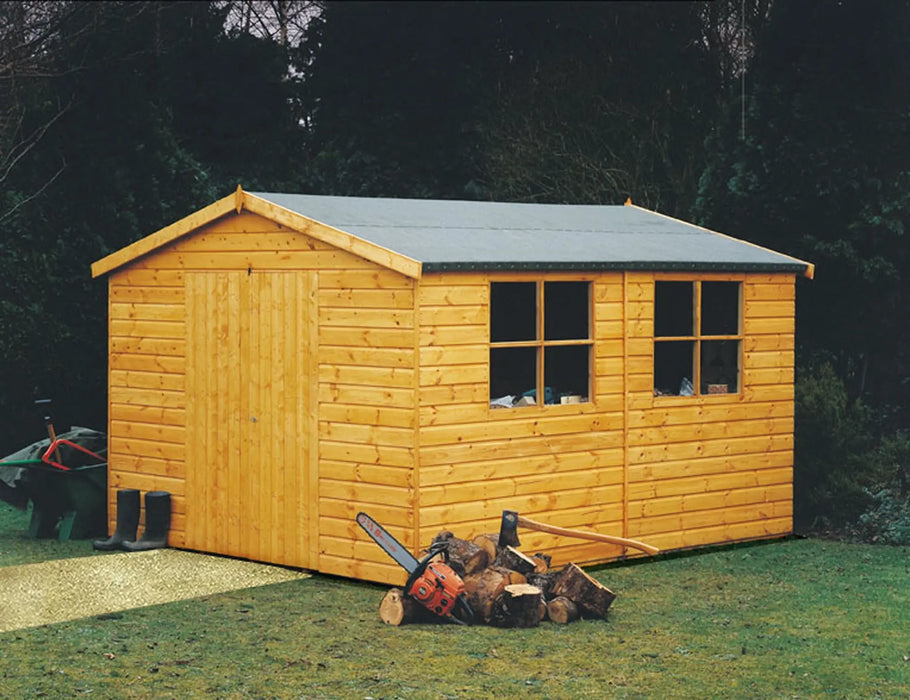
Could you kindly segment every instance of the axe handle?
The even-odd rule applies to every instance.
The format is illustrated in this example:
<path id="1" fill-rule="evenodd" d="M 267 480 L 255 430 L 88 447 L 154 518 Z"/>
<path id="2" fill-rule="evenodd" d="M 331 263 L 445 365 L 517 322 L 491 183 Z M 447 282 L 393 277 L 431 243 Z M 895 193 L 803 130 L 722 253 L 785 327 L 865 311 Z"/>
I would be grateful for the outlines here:
<path id="1" fill-rule="evenodd" d="M 592 533 L 549 525 L 531 520 L 519 514 L 516 525 L 529 529 L 553 534 L 609 543 L 629 547 L 640 550 L 652 555 L 659 553 L 659 549 L 650 545 L 634 540 L 596 533 Z"/>

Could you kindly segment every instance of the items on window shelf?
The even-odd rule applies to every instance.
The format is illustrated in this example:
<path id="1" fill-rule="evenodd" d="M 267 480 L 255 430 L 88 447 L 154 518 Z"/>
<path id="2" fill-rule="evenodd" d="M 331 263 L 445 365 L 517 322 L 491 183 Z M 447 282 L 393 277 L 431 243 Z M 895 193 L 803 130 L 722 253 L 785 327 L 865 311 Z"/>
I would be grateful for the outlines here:
<path id="1" fill-rule="evenodd" d="M 521 396 L 507 395 L 490 399 L 490 408 L 496 409 L 531 406 L 537 405 L 537 394 L 536 390 L 530 390 L 523 393 Z M 544 394 L 544 401 L 547 405 L 581 403 L 587 398 L 574 394 L 560 394 L 558 399 L 552 387 L 545 387 Z"/>
<path id="2" fill-rule="evenodd" d="M 498 409 L 505 408 L 512 408 L 516 397 L 512 395 L 506 395 L 506 396 L 495 398 L 490 400 L 490 408 Z"/>
<path id="3" fill-rule="evenodd" d="M 552 404 L 556 403 L 553 390 L 551 387 L 545 387 L 544 392 L 544 404 Z M 523 393 L 522 398 L 532 398 L 536 404 L 537 396 L 536 388 Z"/>

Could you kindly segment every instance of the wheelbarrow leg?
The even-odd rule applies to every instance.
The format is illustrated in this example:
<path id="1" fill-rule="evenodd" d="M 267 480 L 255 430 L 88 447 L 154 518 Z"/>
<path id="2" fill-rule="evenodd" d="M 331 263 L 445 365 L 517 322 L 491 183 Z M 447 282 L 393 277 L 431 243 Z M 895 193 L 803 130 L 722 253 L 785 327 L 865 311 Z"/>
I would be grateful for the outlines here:
<path id="1" fill-rule="evenodd" d="M 29 527 L 29 536 L 33 538 L 55 538 L 57 522 L 66 510 L 66 504 L 60 495 L 53 491 L 47 489 L 31 494 L 32 510 Z"/>
<path id="2" fill-rule="evenodd" d="M 60 509 L 46 502 L 40 503 L 32 501 L 32 511 L 29 524 L 29 536 L 32 538 L 54 538 L 56 525 L 60 516 Z"/>

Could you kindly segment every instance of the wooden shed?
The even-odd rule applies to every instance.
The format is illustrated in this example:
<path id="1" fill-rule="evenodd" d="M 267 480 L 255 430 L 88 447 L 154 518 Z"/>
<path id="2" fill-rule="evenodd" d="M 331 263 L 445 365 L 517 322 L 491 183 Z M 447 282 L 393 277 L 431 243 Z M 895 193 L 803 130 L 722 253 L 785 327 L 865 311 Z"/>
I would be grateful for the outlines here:
<path id="1" fill-rule="evenodd" d="M 794 306 L 796 276 L 813 276 L 811 264 L 635 206 L 596 206 L 358 198 L 243 192 L 238 191 L 94 263 L 93 276 L 107 275 L 109 290 L 109 499 L 112 527 L 116 489 L 165 490 L 173 494 L 172 546 L 264 561 L 386 583 L 401 583 L 404 574 L 360 529 L 354 519 L 360 509 L 371 514 L 415 553 L 444 528 L 462 537 L 497 531 L 503 508 L 547 523 L 639 539 L 666 550 L 787 535 L 792 529 Z M 555 562 L 601 562 L 636 553 L 617 546 L 521 531 L 524 550 L 551 552 Z"/>

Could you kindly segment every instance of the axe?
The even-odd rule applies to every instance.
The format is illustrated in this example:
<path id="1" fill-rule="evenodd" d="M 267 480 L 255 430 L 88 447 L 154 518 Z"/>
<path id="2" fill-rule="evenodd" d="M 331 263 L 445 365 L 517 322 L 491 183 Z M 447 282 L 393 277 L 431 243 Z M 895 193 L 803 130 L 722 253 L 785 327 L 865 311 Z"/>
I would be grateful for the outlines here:
<path id="1" fill-rule="evenodd" d="M 500 546 L 519 546 L 520 542 L 517 533 L 517 527 L 521 526 L 528 529 L 559 535 L 609 543 L 629 547 L 640 550 L 652 555 L 657 554 L 660 549 L 635 540 L 559 527 L 537 522 L 520 515 L 514 510 L 504 510 L 502 514 L 501 528 L 498 541 Z"/>

